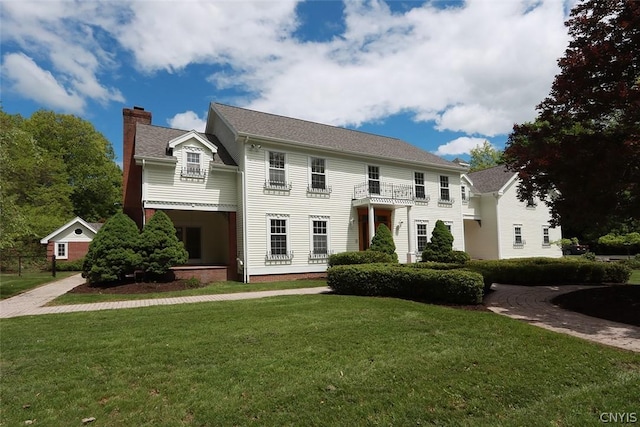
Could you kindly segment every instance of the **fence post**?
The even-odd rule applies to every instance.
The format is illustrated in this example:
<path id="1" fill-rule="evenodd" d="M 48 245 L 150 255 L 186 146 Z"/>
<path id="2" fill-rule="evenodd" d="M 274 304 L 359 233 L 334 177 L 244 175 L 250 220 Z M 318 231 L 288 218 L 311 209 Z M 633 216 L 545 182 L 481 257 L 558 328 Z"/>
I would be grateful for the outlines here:
<path id="1" fill-rule="evenodd" d="M 21 265 L 22 267 L 21 260 L 21 255 L 19 255 L 18 258 L 18 274 L 20 278 L 21 276 Z"/>
<path id="2" fill-rule="evenodd" d="M 56 256 L 54 253 L 52 256 L 52 277 L 56 277 Z"/>

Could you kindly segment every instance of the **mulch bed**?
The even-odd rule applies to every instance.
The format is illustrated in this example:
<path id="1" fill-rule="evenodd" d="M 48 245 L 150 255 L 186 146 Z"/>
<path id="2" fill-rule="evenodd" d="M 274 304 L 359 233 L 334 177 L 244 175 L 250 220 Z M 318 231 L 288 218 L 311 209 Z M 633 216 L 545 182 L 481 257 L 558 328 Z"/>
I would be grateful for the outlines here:
<path id="1" fill-rule="evenodd" d="M 591 316 L 636 326 L 640 326 L 640 285 L 613 285 L 611 286 L 580 290 L 561 295 L 552 300 L 553 303 L 565 309 L 577 312 Z"/>
<path id="2" fill-rule="evenodd" d="M 142 294 L 164 292 L 177 291 L 197 288 L 194 283 L 184 280 L 160 282 L 144 282 L 138 283 L 134 282 L 99 286 L 90 286 L 85 283 L 69 291 L 69 293 L 80 294 Z"/>

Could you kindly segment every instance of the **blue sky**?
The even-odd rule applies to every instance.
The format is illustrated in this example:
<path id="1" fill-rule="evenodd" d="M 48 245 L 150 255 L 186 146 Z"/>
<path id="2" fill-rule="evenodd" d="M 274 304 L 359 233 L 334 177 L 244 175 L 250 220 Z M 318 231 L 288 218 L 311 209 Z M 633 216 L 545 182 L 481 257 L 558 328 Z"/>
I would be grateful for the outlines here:
<path id="1" fill-rule="evenodd" d="M 535 106 L 546 97 L 569 39 L 564 24 L 574 0 L 364 1 L 290 1 L 286 0 L 196 1 L 55 1 L 5 0 L 0 2 L 2 108 L 5 112 L 27 116 L 41 108 L 77 115 L 93 123 L 112 143 L 120 162 L 122 151 L 122 107 L 141 106 L 153 113 L 153 124 L 202 131 L 209 102 L 218 102 L 400 138 L 446 158 L 465 157 L 471 148 L 485 140 L 502 149 L 513 124 L 535 119 Z"/>

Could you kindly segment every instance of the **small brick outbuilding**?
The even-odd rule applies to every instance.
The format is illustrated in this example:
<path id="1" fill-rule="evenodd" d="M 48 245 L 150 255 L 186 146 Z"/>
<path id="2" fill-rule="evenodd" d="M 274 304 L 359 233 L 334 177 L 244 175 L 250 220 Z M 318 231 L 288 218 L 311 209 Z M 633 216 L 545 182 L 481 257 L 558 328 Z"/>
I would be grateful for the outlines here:
<path id="1" fill-rule="evenodd" d="M 47 256 L 49 259 L 55 254 L 57 260 L 73 261 L 81 258 L 85 256 L 88 250 L 89 245 L 103 224 L 101 223 L 89 223 L 85 221 L 80 217 L 76 217 L 41 240 L 41 243 L 47 245 Z"/>

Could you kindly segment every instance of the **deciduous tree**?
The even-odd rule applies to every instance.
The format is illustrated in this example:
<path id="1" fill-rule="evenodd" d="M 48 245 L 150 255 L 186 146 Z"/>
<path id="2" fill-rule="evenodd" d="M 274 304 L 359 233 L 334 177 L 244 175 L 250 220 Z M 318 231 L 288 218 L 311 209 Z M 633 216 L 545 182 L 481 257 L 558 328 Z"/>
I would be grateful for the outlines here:
<path id="1" fill-rule="evenodd" d="M 503 163 L 502 156 L 502 152 L 494 147 L 486 139 L 481 146 L 478 146 L 470 150 L 470 172 L 474 172 L 494 167 Z"/>
<path id="2" fill-rule="evenodd" d="M 525 201 L 535 195 L 546 200 L 551 207 L 554 225 L 560 222 L 576 231 L 594 230 L 607 231 L 611 225 L 636 217 L 640 211 L 640 48 L 640 2 L 631 0 L 588 0 L 575 6 L 566 24 L 572 39 L 563 57 L 559 60 L 560 72 L 556 77 L 549 96 L 537 107 L 538 115 L 534 122 L 516 125 L 508 140 L 504 161 L 522 178 L 519 190 L 520 198 Z"/>

